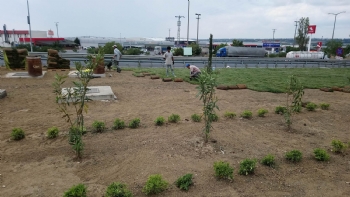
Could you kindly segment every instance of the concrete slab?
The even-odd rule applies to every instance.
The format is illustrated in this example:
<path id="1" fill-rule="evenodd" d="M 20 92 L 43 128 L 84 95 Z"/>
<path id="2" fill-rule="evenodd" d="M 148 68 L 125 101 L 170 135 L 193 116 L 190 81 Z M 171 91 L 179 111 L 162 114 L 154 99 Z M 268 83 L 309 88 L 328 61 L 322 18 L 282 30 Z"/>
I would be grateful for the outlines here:
<path id="1" fill-rule="evenodd" d="M 89 90 L 86 95 L 89 99 L 94 100 L 116 100 L 117 98 L 114 94 L 110 86 L 88 86 Z M 62 89 L 62 94 L 66 94 L 68 92 L 66 87 Z M 73 101 L 72 99 L 71 103 Z"/>
<path id="2" fill-rule="evenodd" d="M 5 89 L 0 89 L 0 99 L 1 99 L 7 96 L 7 93 Z"/>
<path id="3" fill-rule="evenodd" d="M 38 76 L 34 77 L 29 75 L 28 72 L 15 72 L 7 73 L 5 77 L 8 78 L 43 78 L 47 71 L 42 71 L 43 74 L 40 76 Z"/>
<path id="4" fill-rule="evenodd" d="M 70 71 L 68 74 L 68 76 L 74 78 L 78 77 L 78 71 Z M 102 77 L 100 78 L 105 77 L 106 77 L 106 74 L 93 74 L 93 77 Z"/>

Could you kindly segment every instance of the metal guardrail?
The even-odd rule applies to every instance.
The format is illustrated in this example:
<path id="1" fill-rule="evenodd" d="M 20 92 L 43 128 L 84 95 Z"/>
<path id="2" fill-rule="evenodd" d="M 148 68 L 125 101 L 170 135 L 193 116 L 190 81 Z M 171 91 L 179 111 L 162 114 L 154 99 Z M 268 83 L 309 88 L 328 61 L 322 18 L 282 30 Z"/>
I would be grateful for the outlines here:
<path id="1" fill-rule="evenodd" d="M 251 67 L 253 64 L 256 67 L 264 67 L 265 64 L 267 68 L 268 67 L 281 67 L 282 64 L 286 67 L 291 67 L 288 65 L 301 65 L 304 67 L 310 67 L 311 64 L 319 67 L 323 66 L 328 67 L 350 67 L 350 60 L 321 59 L 307 59 L 277 58 L 245 58 L 223 57 L 213 57 L 212 62 L 214 66 L 221 65 L 217 67 L 226 67 L 226 65 L 230 65 L 230 67 Z M 120 62 L 127 63 L 135 63 L 139 65 L 144 64 L 163 64 L 164 62 L 163 58 L 159 55 L 157 56 L 123 55 Z M 175 56 L 174 59 L 176 64 L 183 64 L 184 67 L 186 63 L 195 64 L 208 64 L 208 57 L 191 57 Z M 86 56 L 89 54 L 85 53 L 58 53 L 62 57 L 71 60 L 72 62 L 77 61 L 83 61 L 87 60 Z M 40 56 L 43 61 L 47 60 L 47 52 L 29 52 L 29 56 Z M 106 62 L 110 60 L 113 56 L 113 54 L 105 54 L 105 60 Z M 4 59 L 1 57 L 0 55 L 0 59 Z"/>

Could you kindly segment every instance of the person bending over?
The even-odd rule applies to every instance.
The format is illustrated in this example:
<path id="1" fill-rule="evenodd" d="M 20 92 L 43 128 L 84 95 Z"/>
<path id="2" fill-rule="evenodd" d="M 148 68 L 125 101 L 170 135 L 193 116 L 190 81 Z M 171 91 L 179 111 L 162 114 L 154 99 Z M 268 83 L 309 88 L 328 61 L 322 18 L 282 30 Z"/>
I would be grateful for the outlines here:
<path id="1" fill-rule="evenodd" d="M 201 73 L 200 69 L 194 65 L 187 64 L 186 66 L 189 70 L 190 68 L 190 80 L 195 79 L 197 79 Z"/>

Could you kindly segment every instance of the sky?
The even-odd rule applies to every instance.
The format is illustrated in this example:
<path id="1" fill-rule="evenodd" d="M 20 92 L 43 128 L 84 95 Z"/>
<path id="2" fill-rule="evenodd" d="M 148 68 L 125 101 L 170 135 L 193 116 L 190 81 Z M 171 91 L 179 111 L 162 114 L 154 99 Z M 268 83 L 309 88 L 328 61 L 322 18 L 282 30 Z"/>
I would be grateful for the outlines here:
<path id="1" fill-rule="evenodd" d="M 303 17 L 309 17 L 311 25 L 317 25 L 316 32 L 312 37 L 322 38 L 331 38 L 335 16 L 327 13 L 347 12 L 338 15 L 335 29 L 334 38 L 350 38 L 350 0 L 189 0 L 71 0 L 28 0 L 31 19 L 31 29 L 46 31 L 52 29 L 57 37 L 56 22 L 58 22 L 58 31 L 59 37 L 93 36 L 104 37 L 127 37 L 164 38 L 169 36 L 169 28 L 171 37 L 177 38 L 177 16 L 185 16 L 181 20 L 181 38 L 187 38 L 187 27 L 189 18 L 189 38 L 196 39 L 197 35 L 197 24 L 196 13 L 201 14 L 199 21 L 199 39 L 207 39 L 212 33 L 214 38 L 264 38 L 268 39 L 273 37 L 273 29 L 275 29 L 274 39 L 283 38 L 294 38 L 295 21 Z M 26 18 L 28 14 L 27 7 L 27 0 L 0 0 L 1 13 L 0 18 L 1 30 L 4 23 L 8 29 L 23 30 L 29 30 Z M 190 4 L 188 18 L 188 1 Z"/>

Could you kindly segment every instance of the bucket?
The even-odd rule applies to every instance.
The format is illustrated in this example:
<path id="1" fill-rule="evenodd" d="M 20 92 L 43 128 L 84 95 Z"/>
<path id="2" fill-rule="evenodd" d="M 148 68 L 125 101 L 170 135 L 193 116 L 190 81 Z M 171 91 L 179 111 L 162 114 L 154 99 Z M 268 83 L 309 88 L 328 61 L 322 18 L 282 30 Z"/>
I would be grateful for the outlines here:
<path id="1" fill-rule="evenodd" d="M 41 58 L 39 57 L 26 57 L 26 58 L 28 73 L 31 76 L 41 76 L 42 74 L 42 65 Z"/>

